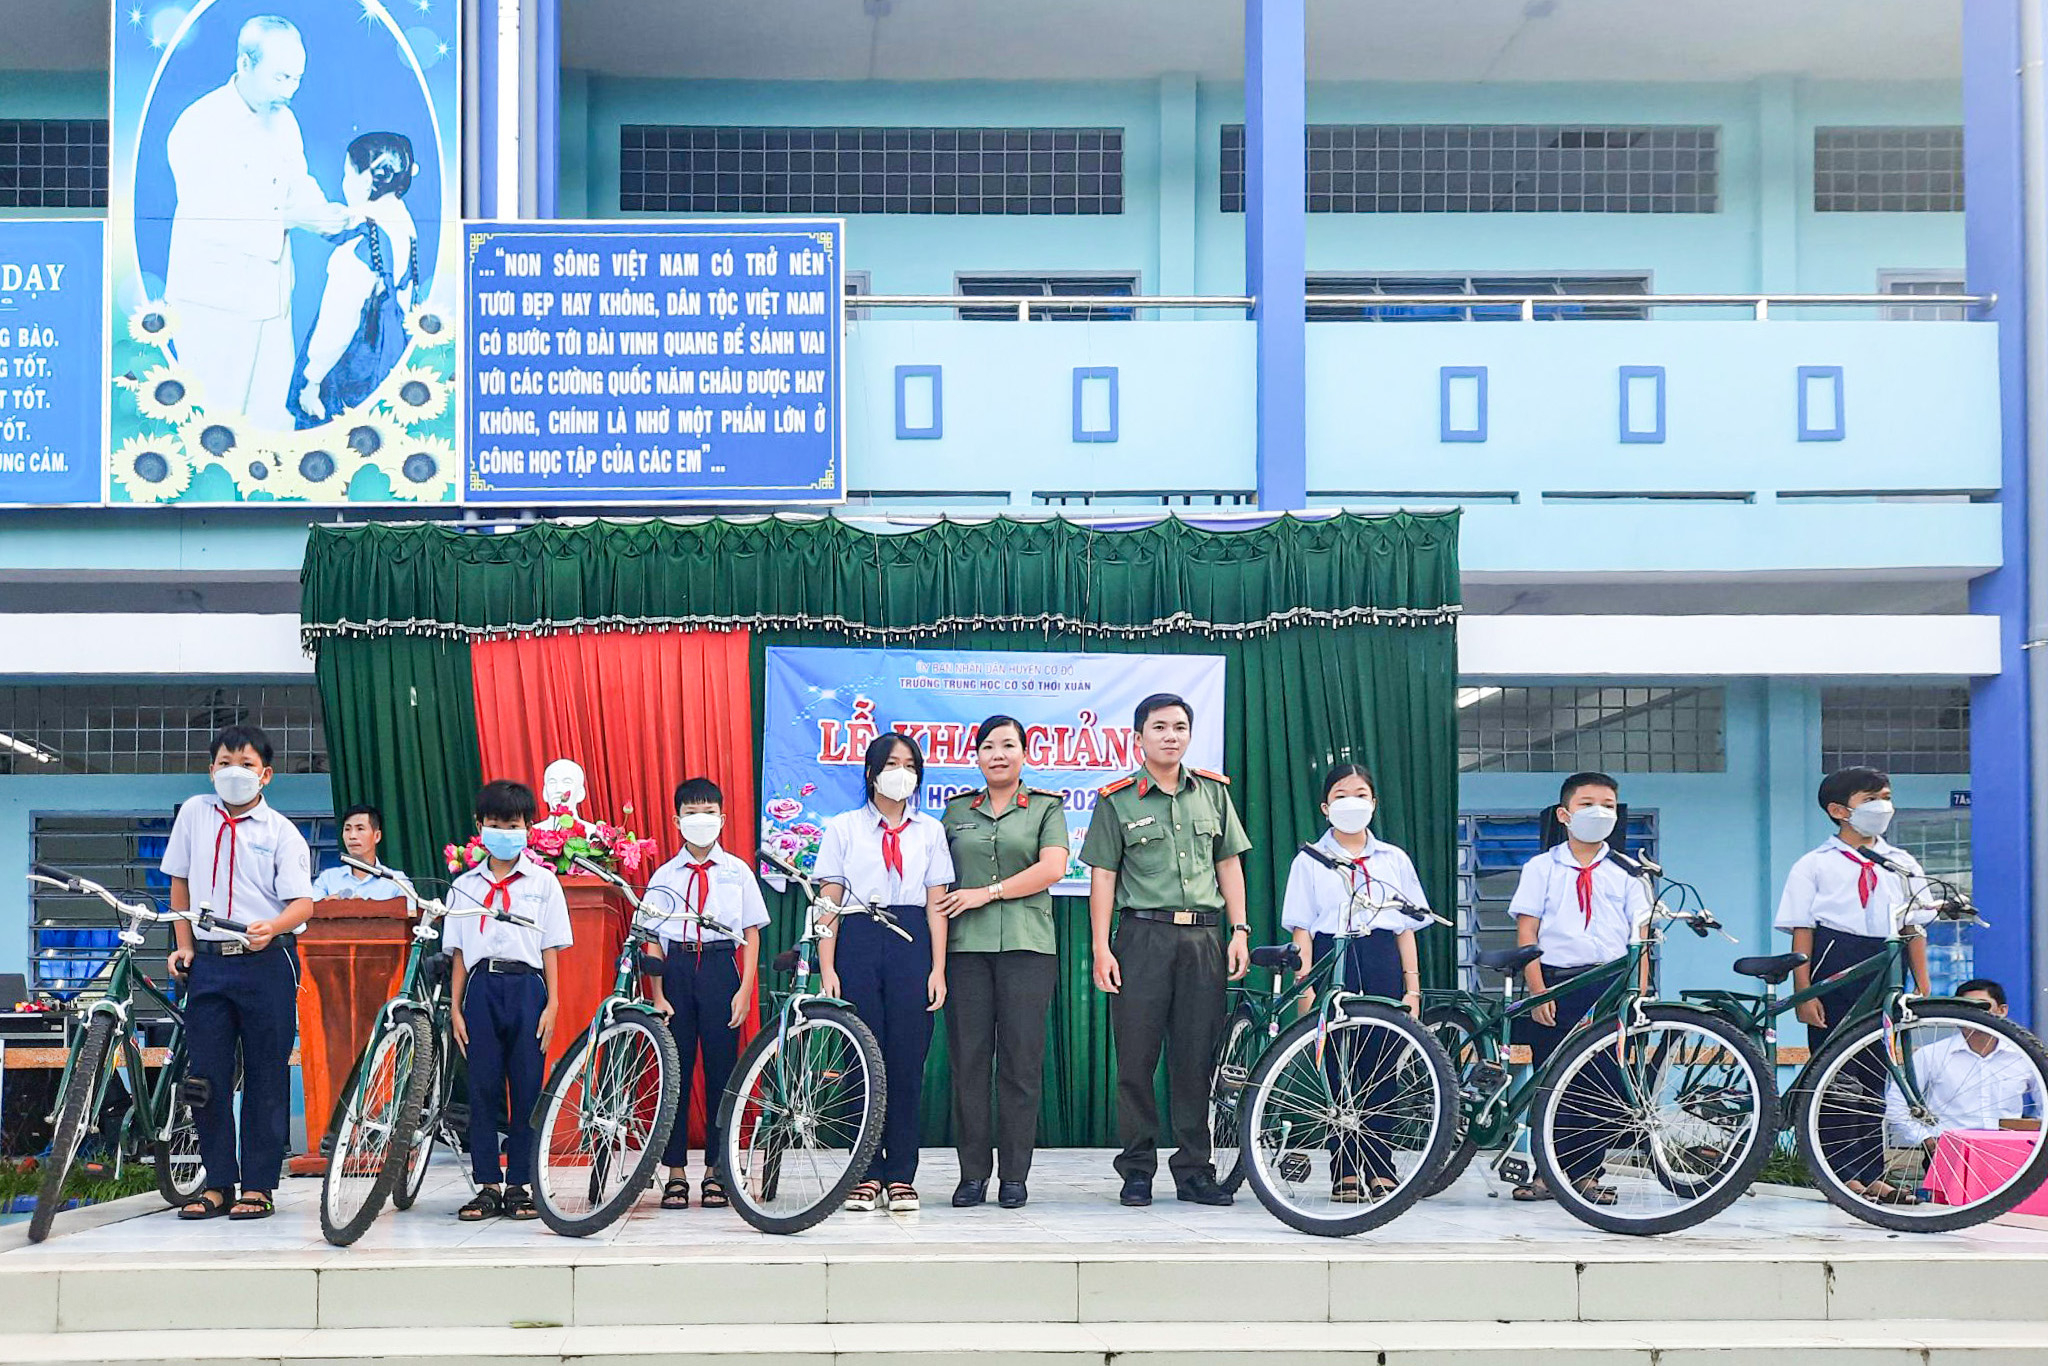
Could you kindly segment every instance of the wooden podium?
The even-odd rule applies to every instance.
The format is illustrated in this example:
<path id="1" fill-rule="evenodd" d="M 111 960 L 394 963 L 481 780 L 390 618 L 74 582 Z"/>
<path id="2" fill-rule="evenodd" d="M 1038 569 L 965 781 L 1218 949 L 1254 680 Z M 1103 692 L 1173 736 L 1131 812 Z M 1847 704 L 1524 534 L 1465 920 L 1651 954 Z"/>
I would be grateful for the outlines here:
<path id="1" fill-rule="evenodd" d="M 365 1046 L 380 1007 L 396 992 L 410 943 L 411 925 L 405 900 L 336 899 L 316 902 L 314 915 L 298 942 L 303 974 L 299 995 L 299 1057 L 304 1095 L 307 1151 L 289 1160 L 292 1175 L 320 1175 L 328 1162 L 319 1152 L 341 1090 Z"/>
<path id="2" fill-rule="evenodd" d="M 547 1058 L 549 1070 L 591 1023 L 600 1003 L 613 987 L 618 952 L 624 940 L 631 911 L 623 896 L 606 881 L 583 873 L 559 876 L 569 911 L 573 944 L 559 959 L 560 1002 Z"/>

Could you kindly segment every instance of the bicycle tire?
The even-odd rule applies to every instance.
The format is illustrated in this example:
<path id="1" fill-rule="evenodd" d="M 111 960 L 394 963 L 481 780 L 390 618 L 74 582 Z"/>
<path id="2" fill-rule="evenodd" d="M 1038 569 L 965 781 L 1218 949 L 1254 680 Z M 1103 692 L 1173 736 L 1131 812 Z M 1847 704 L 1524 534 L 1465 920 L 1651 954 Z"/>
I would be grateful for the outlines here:
<path id="1" fill-rule="evenodd" d="M 447 1069 L 443 1038 L 436 1033 L 433 1048 L 431 1075 L 424 1105 L 417 1118 L 407 1150 L 407 1159 L 400 1178 L 393 1183 L 390 1198 L 394 1208 L 402 1212 L 413 1207 L 423 1186 L 435 1146 L 439 1139 L 447 1098 Z"/>
<path id="2" fill-rule="evenodd" d="M 168 1205 L 176 1207 L 191 1203 L 204 1188 L 205 1172 L 199 1153 L 196 1118 L 183 1090 L 189 1067 L 189 1055 L 180 1039 L 174 1046 L 166 1069 L 169 1074 L 161 1083 L 167 1100 L 166 1137 L 155 1137 L 152 1154 L 159 1192 Z"/>
<path id="3" fill-rule="evenodd" d="M 721 1141 L 720 1164 L 730 1204 L 748 1224 L 766 1233 L 793 1234 L 814 1226 L 839 1208 L 849 1190 L 863 1177 L 879 1145 L 886 1112 L 886 1080 L 880 1047 L 868 1025 L 848 1008 L 826 1004 L 808 1004 L 783 1030 L 772 1024 L 762 1030 L 741 1055 L 720 1105 Z M 826 1108 L 848 1106 L 847 1089 L 858 1084 L 858 1118 L 843 1148 L 809 1146 L 790 1140 L 803 1129 L 773 1122 L 778 1103 L 763 1097 L 764 1089 L 778 1097 L 795 1088 L 802 1096 L 825 1095 L 824 1089 L 806 1084 L 792 1089 L 780 1081 L 790 1055 L 826 1054 L 834 1046 L 841 1050 L 838 1073 L 822 1079 L 839 1091 L 828 1098 Z M 813 1182 L 795 1208 L 786 1207 L 785 1188 L 791 1184 L 791 1168 L 805 1153 L 844 1152 L 843 1167 L 830 1179 Z M 816 1115 L 801 1121 L 815 1137 L 820 1125 Z"/>
<path id="4" fill-rule="evenodd" d="M 559 1061 L 536 1104 L 533 1119 L 536 1147 L 535 1206 L 546 1225 L 562 1236 L 583 1237 L 609 1226 L 650 1186 L 674 1124 L 680 1096 L 680 1062 L 671 1033 L 664 1023 L 641 1009 L 619 1010 L 601 1030 L 594 1024 Z M 582 1115 L 586 1058 L 594 1049 L 651 1047 L 656 1073 L 651 1084 L 631 1058 L 615 1065 L 601 1054 L 596 1064 L 602 1084 L 630 1093 L 636 1128 L 625 1139 L 639 1145 L 624 1167 L 619 1162 L 628 1152 L 589 1147 L 584 1140 L 586 1128 L 579 1118 L 575 1127 L 576 1147 L 564 1149 L 557 1179 L 556 1128 L 567 1107 L 574 1104 Z M 577 1209 L 569 1199 L 579 1173 L 589 1208 Z M 600 1196 L 600 1183 L 609 1183 L 616 1172 L 623 1172 L 616 1186 Z"/>
<path id="5" fill-rule="evenodd" d="M 319 1205 L 322 1235 L 331 1245 L 348 1246 L 361 1237 L 381 1211 L 401 1167 L 392 1157 L 402 1157 L 399 1118 L 409 1098 L 425 1085 L 427 1072 L 416 1065 L 423 1052 L 431 1060 L 432 1040 L 428 1023 L 409 1012 L 401 1012 L 374 1035 L 362 1058 L 358 1083 L 346 1093 L 333 1133 L 333 1147 L 322 1182 Z"/>
<path id="6" fill-rule="evenodd" d="M 1243 1185 L 1246 1175 L 1239 1142 L 1241 1130 L 1239 1112 L 1256 1056 L 1257 1027 L 1249 1009 L 1240 1006 L 1227 1019 L 1212 1070 L 1210 1097 L 1210 1142 L 1219 1186 L 1226 1192 L 1234 1193 Z"/>
<path id="7" fill-rule="evenodd" d="M 1449 1155 L 1458 1107 L 1455 1077 L 1446 1054 L 1434 1036 L 1403 1009 L 1368 1001 L 1348 1002 L 1343 1017 L 1325 1026 L 1320 1012 L 1310 1014 L 1286 1029 L 1260 1057 L 1247 1087 L 1240 1141 L 1252 1190 L 1269 1212 L 1296 1231 L 1322 1236 L 1347 1237 L 1384 1225 L 1414 1205 L 1424 1194 Z M 1343 1138 L 1322 1136 L 1310 1125 L 1305 1139 L 1295 1138 L 1291 1123 L 1282 1123 L 1280 1149 L 1263 1141 L 1262 1131 L 1281 1087 L 1292 1087 L 1296 1075 L 1327 1080 L 1327 1052 L 1361 1048 L 1361 1044 L 1332 1043 L 1367 1029 L 1395 1036 L 1406 1044 L 1402 1065 L 1418 1064 L 1427 1072 L 1428 1090 L 1413 1096 L 1401 1125 L 1425 1124 L 1429 1133 L 1420 1145 L 1405 1145 L 1415 1156 L 1393 1190 L 1362 1204 L 1325 1202 L 1331 1213 L 1312 1212 L 1289 1193 L 1316 1181 L 1316 1155 Z M 1329 1126 L 1335 1135 L 1350 1132 L 1365 1121 L 1340 1119 Z M 1290 1162 L 1299 1167 L 1299 1180 L 1287 1177 Z"/>
<path id="8" fill-rule="evenodd" d="M 1799 1150 L 1823 1195 L 1838 1208 L 1878 1227 L 1901 1232 L 1942 1232 L 1971 1227 L 2006 1213 L 2040 1187 L 2048 1174 L 2048 1134 L 2042 1134 L 2025 1165 L 2009 1173 L 2005 1186 L 1981 1201 L 1960 1207 L 1938 1204 L 1895 1206 L 1874 1204 L 1848 1189 L 1844 1178 L 1837 1175 L 1817 1136 L 1821 1099 L 1829 1093 L 1830 1080 L 1850 1053 L 1874 1043 L 1885 1047 L 1885 1025 L 1875 1013 L 1850 1023 L 1828 1040 L 1807 1071 L 1813 1084 L 1805 1091 L 1793 1125 Z M 1896 1027 L 1911 1033 L 1921 1022 L 1966 1024 L 1971 1029 L 1995 1034 L 2021 1051 L 2037 1071 L 2032 1083 L 2043 1088 L 2033 1094 L 2048 1094 L 2048 1049 L 2028 1030 L 1970 1003 L 1915 1002 L 1912 1022 Z"/>
<path id="9" fill-rule="evenodd" d="M 1441 1171 L 1422 1197 L 1426 1199 L 1441 1194 L 1457 1183 L 1477 1155 L 1477 1142 L 1470 1136 L 1468 1118 L 1464 1112 L 1463 1093 L 1466 1075 L 1471 1065 L 1480 1060 L 1479 1033 L 1468 1014 L 1456 1006 L 1440 1005 L 1426 1009 L 1421 1016 L 1422 1025 L 1431 1031 L 1444 1050 L 1460 1089 L 1460 1101 L 1452 1146 Z"/>
<path id="10" fill-rule="evenodd" d="M 64 1190 L 68 1174 L 86 1131 L 99 1090 L 100 1075 L 109 1058 L 116 1021 L 112 1014 L 102 1013 L 91 1018 L 60 1102 L 50 1153 L 43 1166 L 35 1208 L 31 1216 L 27 1237 L 34 1244 L 47 1238 L 55 1216 L 64 1205 Z"/>
<path id="11" fill-rule="evenodd" d="M 1711 1037 L 1740 1067 L 1748 1091 L 1715 1086 L 1711 1103 L 1717 1106 L 1748 1101 L 1747 1139 L 1714 1179 L 1692 1182 L 1689 1195 L 1659 1177 L 1652 1160 L 1649 1180 L 1668 1197 L 1687 1203 L 1658 1212 L 1622 1213 L 1620 1189 L 1614 1206 L 1597 1204 L 1570 1182 L 1557 1149 L 1557 1113 L 1567 1092 L 1581 1096 L 1581 1105 L 1599 1101 L 1598 1088 L 1609 1084 L 1591 1070 L 1608 1053 L 1617 1052 L 1616 1029 L 1604 1025 L 1568 1036 L 1546 1067 L 1529 1112 L 1531 1149 L 1541 1177 L 1557 1202 L 1577 1219 L 1603 1231 L 1641 1236 L 1671 1232 L 1697 1225 L 1726 1209 L 1752 1185 L 1767 1158 L 1777 1133 L 1775 1085 L 1768 1066 L 1748 1035 L 1722 1014 L 1686 1006 L 1657 1003 L 1642 1006 L 1643 1027 L 1631 1030 L 1631 1040 L 1676 1029 Z M 1691 1116 L 1708 1105 L 1694 1092 L 1680 1096 L 1680 1111 Z M 1651 1141 L 1660 1141 L 1670 1125 L 1651 1126 Z M 1631 1063 L 1624 1041 L 1617 1067 Z M 1648 1193 L 1640 1180 L 1628 1189 Z M 1572 1089 L 1579 1077 L 1587 1078 L 1585 1086 Z M 1737 1144 L 1723 1144 L 1724 1155 Z"/>

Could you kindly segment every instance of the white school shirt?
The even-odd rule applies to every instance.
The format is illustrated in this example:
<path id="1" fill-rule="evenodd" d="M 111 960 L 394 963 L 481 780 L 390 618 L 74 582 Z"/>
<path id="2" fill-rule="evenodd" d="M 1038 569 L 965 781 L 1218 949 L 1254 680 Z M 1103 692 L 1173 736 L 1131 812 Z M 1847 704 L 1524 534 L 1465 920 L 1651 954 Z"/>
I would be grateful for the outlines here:
<path id="1" fill-rule="evenodd" d="M 1892 1134 L 1901 1147 L 1920 1143 L 1950 1128 L 1998 1130 L 2001 1118 L 2041 1118 L 2048 1113 L 2048 1098 L 2040 1093 L 2029 1058 L 2003 1037 L 1987 1057 L 1976 1053 L 1960 1033 L 1914 1050 L 1910 1067 L 1922 1098 L 1942 1122 L 1940 1127 L 1928 1126 L 1912 1116 L 1896 1083 L 1887 1085 L 1886 1116 Z"/>
<path id="2" fill-rule="evenodd" d="M 1560 968 L 1591 967 L 1625 956 L 1636 925 L 1650 914 L 1651 902 L 1641 880 L 1626 873 L 1603 850 L 1593 873 L 1590 920 L 1582 908 L 1576 891 L 1580 866 L 1567 843 L 1561 843 L 1525 864 L 1509 909 L 1510 915 L 1539 919 L 1538 941 L 1544 965 Z"/>
<path id="3" fill-rule="evenodd" d="M 742 943 L 745 929 L 767 926 L 770 918 L 756 876 L 745 863 L 719 846 L 712 849 L 710 855 L 708 907 L 697 905 L 695 858 L 686 849 L 660 867 L 651 878 L 643 902 L 649 920 L 661 919 L 660 934 L 666 943 L 687 946 L 694 943 Z M 705 913 L 709 924 L 685 920 L 679 912 Z"/>
<path id="4" fill-rule="evenodd" d="M 920 811 L 910 811 L 907 826 L 901 831 L 902 875 L 889 871 L 883 860 L 882 833 L 886 823 L 872 804 L 827 818 L 813 870 L 818 883 L 840 885 L 871 906 L 925 906 L 927 888 L 953 883 L 956 875 L 942 823 Z"/>
<path id="5" fill-rule="evenodd" d="M 1872 938 L 1889 937 L 1900 907 L 1911 901 L 1919 902 L 1907 918 L 1912 925 L 1924 924 L 1936 914 L 1927 896 L 1921 865 L 1908 853 L 1880 839 L 1873 846 L 1878 853 L 1916 876 L 1912 887 L 1898 874 L 1879 867 L 1867 906 L 1863 903 L 1858 888 L 1866 860 L 1838 837 L 1833 837 L 1796 861 L 1788 875 L 1774 922 L 1779 931 L 1819 927 Z"/>
<path id="6" fill-rule="evenodd" d="M 189 798 L 178 811 L 160 868 L 168 876 L 187 880 L 192 909 L 209 908 L 217 919 L 241 928 L 279 916 L 291 901 L 314 898 L 309 849 L 297 826 L 262 800 L 230 826 L 225 802 L 210 792 Z M 225 941 L 233 936 L 193 924 L 193 933 L 200 940 Z"/>
<path id="7" fill-rule="evenodd" d="M 323 899 L 351 899 L 378 900 L 401 899 L 407 895 L 404 887 L 393 879 L 382 876 L 363 876 L 344 864 L 324 870 L 315 877 L 313 884 L 316 897 Z"/>
<path id="8" fill-rule="evenodd" d="M 1346 909 L 1354 899 L 1354 889 L 1363 893 L 1353 926 L 1357 930 L 1399 932 L 1419 929 L 1431 923 L 1427 917 L 1415 917 L 1372 894 L 1383 884 L 1420 909 L 1429 905 L 1407 853 L 1398 847 L 1369 836 L 1361 873 L 1331 869 L 1304 853 L 1298 852 L 1290 869 L 1283 901 L 1281 923 L 1284 929 L 1334 935 L 1343 930 Z M 1351 859 L 1330 830 L 1315 845 L 1332 858 Z"/>
<path id="9" fill-rule="evenodd" d="M 485 904 L 494 881 L 485 862 L 455 880 L 446 903 L 455 914 L 443 922 L 442 943 L 445 952 L 459 952 L 472 972 L 486 959 L 510 959 L 542 968 L 544 950 L 568 948 L 573 940 L 565 897 L 555 873 L 524 855 L 518 860 L 509 889 L 511 913 L 536 923 L 537 930 L 472 913 Z M 504 908 L 502 897 L 491 908 L 494 912 Z"/>

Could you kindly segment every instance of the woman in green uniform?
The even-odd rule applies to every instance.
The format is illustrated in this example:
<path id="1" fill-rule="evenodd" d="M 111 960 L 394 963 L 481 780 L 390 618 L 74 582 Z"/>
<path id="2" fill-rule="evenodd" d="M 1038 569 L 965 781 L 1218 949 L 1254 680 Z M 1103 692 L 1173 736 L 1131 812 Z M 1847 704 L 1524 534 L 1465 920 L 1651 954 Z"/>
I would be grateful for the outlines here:
<path id="1" fill-rule="evenodd" d="M 1058 979 L 1051 887 L 1066 875 L 1068 839 L 1061 795 L 1024 786 L 1025 734 L 1017 719 L 999 714 L 984 720 L 975 732 L 976 758 L 986 786 L 951 799 L 942 820 L 958 879 L 938 908 L 950 919 L 947 1024 L 953 1087 L 953 1115 L 961 1178 L 951 1203 L 959 1208 L 982 1204 L 992 1172 L 999 1177 L 998 1204 L 1009 1209 L 1025 1204 L 1040 1102 L 1048 1012 Z M 991 1074 L 997 1095 L 991 1129 Z"/>

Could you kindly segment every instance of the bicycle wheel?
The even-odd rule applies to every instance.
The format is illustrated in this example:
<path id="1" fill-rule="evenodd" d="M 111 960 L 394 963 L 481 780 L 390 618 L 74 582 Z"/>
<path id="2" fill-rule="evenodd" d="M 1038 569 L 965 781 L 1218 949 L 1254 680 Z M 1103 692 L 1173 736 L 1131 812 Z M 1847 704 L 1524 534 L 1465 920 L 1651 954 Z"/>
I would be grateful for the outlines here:
<path id="1" fill-rule="evenodd" d="M 1746 1034 L 1718 1015 L 1688 1007 L 1651 1004 L 1618 1036 L 1613 1026 L 1589 1029 L 1568 1038 L 1547 1068 L 1530 1112 L 1531 1145 L 1542 1179 L 1561 1205 L 1582 1221 L 1607 1232 L 1654 1234 L 1690 1227 L 1721 1212 L 1756 1179 L 1775 1136 L 1776 1094 L 1768 1067 Z"/>
<path id="2" fill-rule="evenodd" d="M 431 1076 L 425 1095 L 424 1105 L 405 1130 L 412 1135 L 407 1145 L 405 1163 L 401 1176 L 391 1186 L 391 1202 L 399 1212 L 412 1208 L 423 1186 L 434 1148 L 439 1138 L 447 1100 L 448 1070 L 443 1050 L 446 1044 L 442 1036 L 436 1035 L 433 1050 Z M 406 1124 L 406 1117 L 401 1116 L 401 1123 Z"/>
<path id="3" fill-rule="evenodd" d="M 1243 1109 L 1242 1149 L 1251 1187 L 1271 1214 L 1301 1232 L 1344 1237 L 1380 1226 L 1409 1208 L 1437 1177 L 1454 1137 L 1458 1101 L 1450 1063 L 1437 1039 L 1401 1009 L 1374 1003 L 1352 1002 L 1342 1017 L 1329 1022 L 1319 1010 L 1287 1029 L 1253 1068 Z"/>
<path id="4" fill-rule="evenodd" d="M 2001 1131 L 1996 1147 L 1968 1140 L 1961 1131 L 1999 1129 L 1999 1120 L 2039 1111 L 2048 1098 L 2048 1053 L 2032 1033 L 1973 1004 L 1926 1002 L 1913 1004 L 1910 1018 L 1889 1028 L 1875 1015 L 1849 1022 L 1828 1041 L 1810 1067 L 1811 1084 L 1795 1118 L 1796 1141 L 1822 1193 L 1839 1208 L 1877 1226 L 1898 1231 L 1933 1232 L 1966 1228 L 2012 1210 L 2048 1177 L 2048 1144 L 2041 1129 Z M 1866 1187 L 1880 1181 L 1919 1200 L 1916 1205 L 1890 1204 L 1850 1187 L 1851 1180 Z M 1917 1107 L 1903 1094 L 1887 1058 L 1920 1094 Z"/>
<path id="5" fill-rule="evenodd" d="M 96 1118 L 94 1111 L 110 1056 L 116 1021 L 112 1014 L 103 1013 L 92 1016 L 78 1051 L 59 1103 L 51 1148 L 41 1171 L 41 1181 L 28 1232 L 29 1242 L 42 1242 L 47 1236 L 56 1213 L 64 1206 L 66 1179 L 88 1127 Z"/>
<path id="6" fill-rule="evenodd" d="M 788 1234 L 812 1227 L 837 1209 L 852 1186 L 864 1175 L 880 1141 L 886 1101 L 881 1050 L 868 1026 L 847 1008 L 812 1003 L 788 1020 L 786 1027 L 768 1026 L 758 1034 L 738 1061 L 722 1103 L 720 1165 L 731 1204 L 750 1225 L 767 1233 Z"/>
<path id="7" fill-rule="evenodd" d="M 1245 1180 L 1245 1168 L 1241 1159 L 1239 1109 L 1260 1039 L 1250 1011 L 1241 1007 L 1228 1017 L 1212 1072 L 1210 1107 L 1212 1155 L 1220 1186 L 1227 1192 L 1235 1192 Z"/>
<path id="8" fill-rule="evenodd" d="M 1421 1021 L 1444 1049 L 1458 1087 L 1459 1103 L 1451 1148 L 1441 1171 L 1424 1192 L 1425 1199 L 1446 1191 L 1461 1178 L 1476 1155 L 1477 1145 L 1469 1133 L 1469 1117 L 1465 1112 L 1465 1098 L 1471 1091 L 1474 1071 L 1486 1059 L 1477 1031 L 1469 1016 L 1455 1006 L 1441 1005 L 1425 1009 Z"/>
<path id="9" fill-rule="evenodd" d="M 320 1215 L 323 1236 L 334 1246 L 349 1246 L 366 1231 L 382 1207 L 403 1161 L 400 1117 L 409 1102 L 417 1106 L 417 1094 L 430 1076 L 433 1043 L 427 1021 L 403 1010 L 373 1037 L 360 1067 L 357 1084 L 347 1094 L 334 1124 L 332 1150 L 321 1186 Z"/>
<path id="10" fill-rule="evenodd" d="M 174 1043 L 158 1085 L 163 1098 L 163 1129 L 154 1137 L 153 1160 L 159 1193 L 169 1206 L 182 1206 L 195 1200 L 204 1186 L 204 1168 L 199 1152 L 196 1120 L 185 1092 L 189 1056 L 181 1039 Z"/>
<path id="11" fill-rule="evenodd" d="M 587 1030 L 557 1065 L 535 1108 L 536 1156 L 535 1204 L 543 1221 L 558 1234 L 579 1238 L 604 1228 L 626 1211 L 650 1183 L 675 1121 L 680 1092 L 680 1064 L 672 1036 L 665 1024 L 644 1011 L 620 1009 L 607 1024 Z"/>

